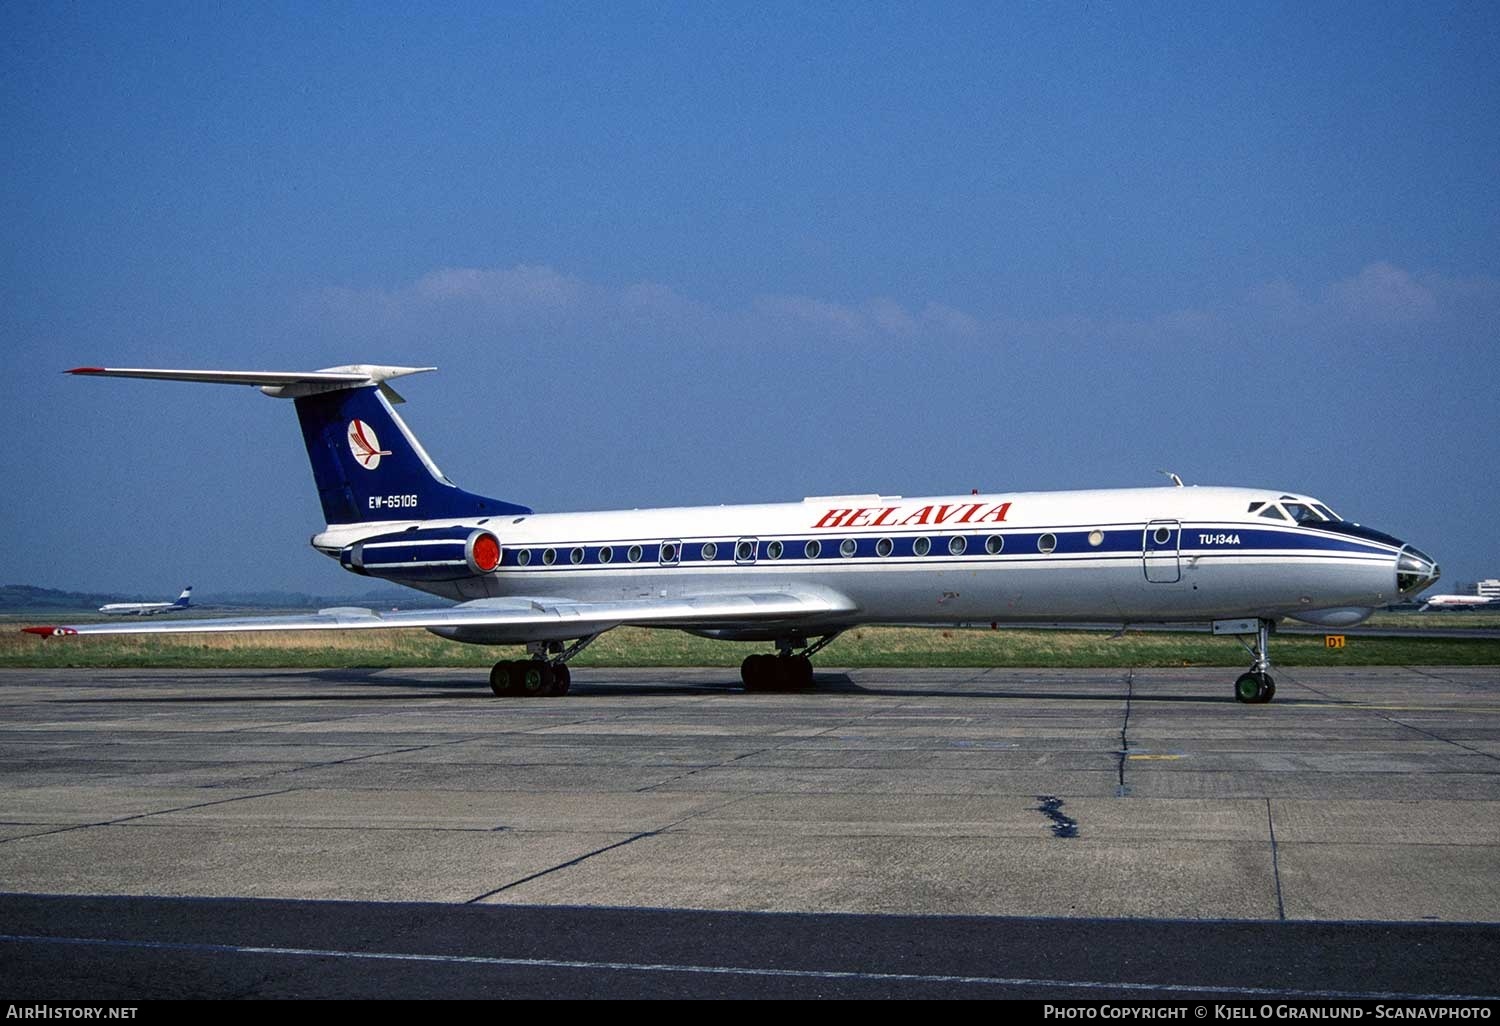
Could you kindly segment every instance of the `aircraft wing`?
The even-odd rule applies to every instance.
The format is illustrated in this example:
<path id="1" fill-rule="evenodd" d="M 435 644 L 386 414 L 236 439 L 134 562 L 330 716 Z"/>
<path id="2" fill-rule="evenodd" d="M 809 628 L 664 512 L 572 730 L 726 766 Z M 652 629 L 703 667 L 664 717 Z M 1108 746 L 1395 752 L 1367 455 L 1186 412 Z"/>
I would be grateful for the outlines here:
<path id="1" fill-rule="evenodd" d="M 832 622 L 858 608 L 848 598 L 831 590 L 812 588 L 801 590 L 712 594 L 677 598 L 644 598 L 598 601 L 576 601 L 564 598 L 520 596 L 478 600 L 443 609 L 380 612 L 365 608 L 339 607 L 308 614 L 216 618 L 124 623 L 93 623 L 22 628 L 29 633 L 54 637 L 81 635 L 207 633 L 261 631 L 425 628 L 466 640 L 500 643 L 577 638 L 623 625 L 675 627 L 720 626 L 773 622 L 810 623 Z"/>

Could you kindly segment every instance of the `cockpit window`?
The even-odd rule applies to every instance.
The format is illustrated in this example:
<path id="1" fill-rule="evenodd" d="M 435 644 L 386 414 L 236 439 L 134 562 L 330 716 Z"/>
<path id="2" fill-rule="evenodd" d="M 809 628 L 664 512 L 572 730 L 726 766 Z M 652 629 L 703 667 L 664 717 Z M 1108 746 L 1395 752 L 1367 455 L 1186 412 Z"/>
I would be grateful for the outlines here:
<path id="1" fill-rule="evenodd" d="M 1324 522 L 1326 518 L 1309 505 L 1301 502 L 1285 502 L 1285 510 L 1297 524 L 1315 524 Z"/>
<path id="2" fill-rule="evenodd" d="M 1254 513 L 1261 509 L 1266 503 L 1262 501 L 1250 503 L 1247 510 L 1248 513 Z"/>
<path id="3" fill-rule="evenodd" d="M 1278 520 L 1284 520 L 1288 519 L 1278 506 L 1271 504 L 1264 508 L 1259 515 L 1264 518 Z"/>
<path id="4" fill-rule="evenodd" d="M 1340 517 L 1330 509 L 1324 505 L 1314 502 L 1313 507 L 1328 520 L 1336 522 L 1341 522 L 1342 518 Z"/>

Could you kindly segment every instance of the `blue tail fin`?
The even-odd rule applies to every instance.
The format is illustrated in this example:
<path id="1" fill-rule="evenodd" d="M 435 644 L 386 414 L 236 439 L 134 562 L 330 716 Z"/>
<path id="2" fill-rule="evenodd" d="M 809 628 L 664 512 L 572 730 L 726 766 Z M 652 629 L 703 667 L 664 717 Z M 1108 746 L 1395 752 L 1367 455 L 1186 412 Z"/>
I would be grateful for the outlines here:
<path id="1" fill-rule="evenodd" d="M 185 586 L 185 587 L 173 604 L 174 607 L 185 608 L 190 605 L 192 586 Z"/>
<path id="2" fill-rule="evenodd" d="M 327 523 L 331 524 L 393 520 L 409 520 L 532 513 L 528 507 L 463 491 L 444 477 L 375 384 L 295 398 L 295 404 Z"/>

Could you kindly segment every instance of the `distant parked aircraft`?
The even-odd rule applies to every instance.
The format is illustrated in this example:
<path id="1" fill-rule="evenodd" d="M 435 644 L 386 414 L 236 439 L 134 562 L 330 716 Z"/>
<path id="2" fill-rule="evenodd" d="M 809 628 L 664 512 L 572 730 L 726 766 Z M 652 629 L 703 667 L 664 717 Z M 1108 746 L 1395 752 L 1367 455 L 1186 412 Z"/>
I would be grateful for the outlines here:
<path id="1" fill-rule="evenodd" d="M 109 615 L 130 615 L 147 616 L 190 609 L 192 586 L 186 586 L 174 602 L 136 603 L 112 603 L 99 607 L 99 612 Z"/>

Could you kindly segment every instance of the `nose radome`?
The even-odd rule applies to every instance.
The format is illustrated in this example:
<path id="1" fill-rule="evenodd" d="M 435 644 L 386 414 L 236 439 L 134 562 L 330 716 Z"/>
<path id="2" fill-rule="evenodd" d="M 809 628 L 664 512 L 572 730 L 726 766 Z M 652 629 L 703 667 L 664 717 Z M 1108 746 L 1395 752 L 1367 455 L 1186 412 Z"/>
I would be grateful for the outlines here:
<path id="1" fill-rule="evenodd" d="M 1397 563 L 1397 579 L 1398 589 L 1402 594 L 1413 595 L 1436 583 L 1441 575 L 1440 567 L 1427 555 L 1413 546 L 1407 545 L 1399 552 Z"/>

